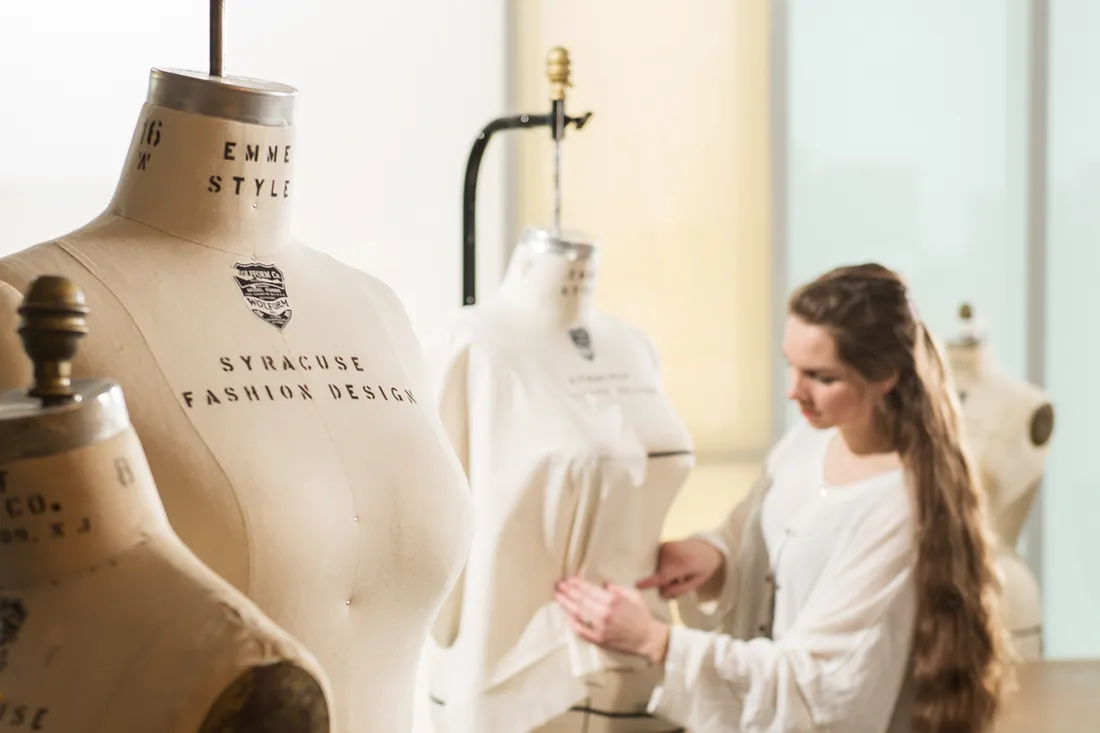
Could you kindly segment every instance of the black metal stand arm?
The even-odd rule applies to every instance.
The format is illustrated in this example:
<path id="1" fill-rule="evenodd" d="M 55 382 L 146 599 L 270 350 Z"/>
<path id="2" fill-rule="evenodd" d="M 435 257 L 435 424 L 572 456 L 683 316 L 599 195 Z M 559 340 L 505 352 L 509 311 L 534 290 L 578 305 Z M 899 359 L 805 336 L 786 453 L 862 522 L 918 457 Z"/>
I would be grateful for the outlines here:
<path id="1" fill-rule="evenodd" d="M 588 112 L 579 117 L 569 117 L 563 113 L 561 101 L 555 100 L 550 114 L 538 115 L 520 115 L 503 117 L 493 120 L 484 127 L 474 141 L 468 160 L 465 173 L 463 196 L 463 305 L 473 305 L 476 301 L 476 203 L 477 183 L 482 158 L 493 133 L 503 130 L 543 127 L 550 127 L 552 139 L 559 140 L 568 126 L 572 125 L 579 131 L 588 121 L 593 113 Z M 562 125 L 553 124 L 560 115 Z"/>

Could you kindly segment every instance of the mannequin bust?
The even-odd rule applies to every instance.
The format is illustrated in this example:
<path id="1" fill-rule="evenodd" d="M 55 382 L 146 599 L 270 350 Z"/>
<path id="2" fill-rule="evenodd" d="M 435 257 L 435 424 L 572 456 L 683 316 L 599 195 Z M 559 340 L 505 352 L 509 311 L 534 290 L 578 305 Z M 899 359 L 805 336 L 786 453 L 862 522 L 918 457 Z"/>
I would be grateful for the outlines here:
<path id="1" fill-rule="evenodd" d="M 28 394 L 15 390 L 0 394 L 0 709 L 0 725 L 21 730 L 93 733 L 214 733 L 237 729 L 289 733 L 329 733 L 327 682 L 314 658 L 232 587 L 202 564 L 172 532 L 118 385 L 109 379 L 70 381 L 68 363 L 85 331 L 83 294 L 68 280 L 43 276 L 30 288 L 22 312 L 27 320 L 20 333 L 35 364 L 35 382 Z"/>
<path id="2" fill-rule="evenodd" d="M 998 562 L 1003 578 L 1003 613 L 1014 638 L 1017 654 L 1025 660 L 1039 659 L 1042 654 L 1042 611 L 1040 593 L 1034 576 L 1015 550 L 1021 531 L 1038 493 L 1054 427 L 1054 412 L 1048 396 L 1039 387 L 1007 376 L 995 364 L 984 333 L 976 324 L 972 307 L 965 303 L 959 310 L 961 326 L 958 334 L 946 343 L 947 357 L 960 398 L 969 442 L 986 492 L 992 523 L 999 542 Z"/>
<path id="3" fill-rule="evenodd" d="M 288 228 L 293 187 L 295 89 L 267 82 L 154 69 L 116 193 L 105 213 L 79 230 L 0 260 L 0 340 L 14 333 L 2 316 L 18 303 L 18 292 L 38 273 L 58 273 L 83 284 L 97 327 L 73 364 L 74 375 L 113 373 L 126 391 L 133 419 L 174 530 L 200 558 L 315 654 L 331 682 L 334 729 L 340 733 L 409 730 L 417 668 L 432 617 L 461 570 L 470 535 L 467 481 L 428 399 L 422 350 L 401 303 L 387 285 L 291 239 Z M 0 386 L 18 385 L 27 377 L 11 343 L 0 341 Z"/>
<path id="4" fill-rule="evenodd" d="M 576 638 L 553 599 L 555 581 L 571 575 L 631 585 L 654 570 L 665 514 L 693 465 L 691 438 L 663 392 L 655 350 L 647 337 L 632 327 L 597 312 L 593 302 L 598 263 L 596 244 L 581 236 L 526 229 L 495 298 L 461 310 L 428 352 L 443 421 L 471 480 L 477 531 L 464 575 L 436 622 L 430 663 L 432 713 L 437 733 L 603 732 L 664 733 L 677 728 L 644 712 L 660 671 L 633 658 L 604 653 Z M 655 614 L 668 619 L 668 607 L 655 593 L 646 596 Z"/>

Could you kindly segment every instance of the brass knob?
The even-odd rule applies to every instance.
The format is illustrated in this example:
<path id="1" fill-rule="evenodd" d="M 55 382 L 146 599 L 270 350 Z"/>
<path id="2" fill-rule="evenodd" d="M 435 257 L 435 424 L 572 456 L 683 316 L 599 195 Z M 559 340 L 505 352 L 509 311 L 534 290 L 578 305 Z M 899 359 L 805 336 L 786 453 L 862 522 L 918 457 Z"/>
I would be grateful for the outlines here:
<path id="1" fill-rule="evenodd" d="M 570 61 L 568 51 L 562 47 L 552 47 L 547 55 L 547 73 L 550 83 L 550 97 L 552 101 L 564 100 L 566 88 L 572 86 L 570 79 Z"/>
<path id="2" fill-rule="evenodd" d="M 973 310 L 971 304 L 965 302 L 960 305 L 958 313 L 960 319 L 967 321 L 971 320 L 973 316 Z"/>
<path id="3" fill-rule="evenodd" d="M 64 404 L 73 399 L 71 380 L 72 361 L 76 354 L 79 340 L 89 332 L 85 317 L 89 311 L 83 291 L 69 279 L 58 276 L 41 276 L 31 283 L 18 310 L 23 320 L 19 331 L 25 350 L 34 367 L 34 382 L 28 392 L 31 397 L 39 398 L 45 406 Z"/>

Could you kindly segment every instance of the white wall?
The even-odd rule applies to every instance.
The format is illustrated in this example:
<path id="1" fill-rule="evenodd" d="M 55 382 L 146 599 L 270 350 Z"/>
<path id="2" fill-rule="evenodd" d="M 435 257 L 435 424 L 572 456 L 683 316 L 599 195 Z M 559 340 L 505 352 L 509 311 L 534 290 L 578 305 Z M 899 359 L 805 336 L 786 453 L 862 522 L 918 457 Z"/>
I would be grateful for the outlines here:
<path id="1" fill-rule="evenodd" d="M 429 0 L 357 3 L 285 0 L 238 0 L 226 3 L 225 73 L 285 82 L 299 88 L 296 232 L 305 242 L 388 281 L 402 297 L 419 331 L 425 332 L 460 301 L 461 189 L 466 156 L 476 131 L 490 119 L 505 113 L 505 3 L 501 0 Z M 0 68 L 5 69 L 0 121 L 0 256 L 69 231 L 101 212 L 113 189 L 145 92 L 151 65 L 207 70 L 208 3 L 195 0 L 89 2 L 64 0 L 50 3 L 0 2 Z M 503 241 L 503 146 L 492 146 L 484 162 L 480 190 L 480 294 L 488 294 L 498 278 L 500 256 L 491 249 Z"/>

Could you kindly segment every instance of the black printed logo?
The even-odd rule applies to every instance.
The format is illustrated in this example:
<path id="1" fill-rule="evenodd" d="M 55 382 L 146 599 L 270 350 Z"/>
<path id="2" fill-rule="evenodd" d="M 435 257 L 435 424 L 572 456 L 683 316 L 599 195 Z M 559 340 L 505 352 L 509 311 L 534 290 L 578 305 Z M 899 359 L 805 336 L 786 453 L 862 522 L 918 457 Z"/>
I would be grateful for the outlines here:
<path id="1" fill-rule="evenodd" d="M 572 341 L 582 357 L 588 360 L 594 360 L 594 353 L 592 349 L 590 336 L 586 329 L 582 328 L 578 328 L 568 331 Z"/>
<path id="2" fill-rule="evenodd" d="M 259 319 L 281 331 L 286 327 L 292 315 L 283 273 L 274 265 L 255 263 L 237 263 L 233 265 L 236 272 L 234 279 L 240 289 L 249 308 Z"/>
<path id="3" fill-rule="evenodd" d="M 27 618 L 27 613 L 21 601 L 17 599 L 0 598 L 0 672 L 7 666 L 10 645 L 14 643 L 20 630 Z"/>

